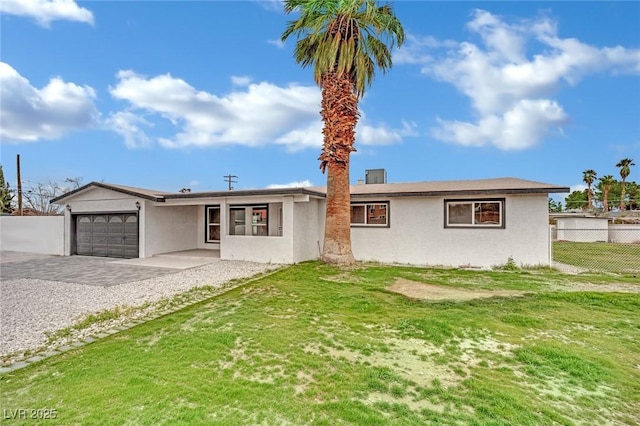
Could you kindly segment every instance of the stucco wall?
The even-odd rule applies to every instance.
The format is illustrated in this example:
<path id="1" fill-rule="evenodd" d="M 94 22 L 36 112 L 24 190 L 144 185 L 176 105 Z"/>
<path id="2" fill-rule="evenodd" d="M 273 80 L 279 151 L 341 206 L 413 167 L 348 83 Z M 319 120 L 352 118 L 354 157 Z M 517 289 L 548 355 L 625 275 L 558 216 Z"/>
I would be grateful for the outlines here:
<path id="1" fill-rule="evenodd" d="M 636 224 L 609 224 L 608 230 L 609 242 L 616 243 L 627 243 L 640 244 L 640 225 Z"/>
<path id="2" fill-rule="evenodd" d="M 433 198 L 413 197 L 391 199 L 389 208 L 390 228 L 352 228 L 352 242 L 354 255 L 357 260 L 368 260 L 425 265 L 466 266 L 488 267 L 505 264 L 511 256 L 516 263 L 523 265 L 549 265 L 548 201 L 546 195 L 518 196 L 502 196 L 495 194 L 489 198 L 505 198 L 505 229 L 471 228 L 444 228 L 444 197 Z M 466 197 L 471 200 L 478 197 Z"/>
<path id="3" fill-rule="evenodd" d="M 140 237 L 141 246 L 144 246 L 144 250 L 141 249 L 140 257 L 150 257 L 156 254 L 197 248 L 198 226 L 204 227 L 204 222 L 198 222 L 198 212 L 201 206 L 160 206 L 148 201 L 145 202 L 141 211 L 141 215 L 144 219 L 140 225 L 142 231 Z"/>
<path id="4" fill-rule="evenodd" d="M 64 227 L 64 216 L 30 216 L 26 217 L 8 216 L 2 216 L 0 219 L 0 246 L 2 250 L 58 255 L 64 255 L 64 244 L 65 240 Z"/>
<path id="5" fill-rule="evenodd" d="M 606 242 L 609 240 L 608 219 L 604 218 L 567 217 L 557 219 L 557 239 L 562 241 L 585 242 Z"/>
<path id="6" fill-rule="evenodd" d="M 324 214 L 324 200 L 320 200 L 311 198 L 309 202 L 295 203 L 294 208 L 295 213 L 293 227 L 293 244 L 294 262 L 309 260 L 318 258 L 319 256 L 323 238 Z"/>
<path id="7" fill-rule="evenodd" d="M 267 236 L 235 235 L 228 235 L 227 215 L 225 215 L 222 220 L 223 224 L 220 247 L 220 251 L 221 259 L 228 260 L 240 260 L 253 261 L 267 263 L 293 263 L 292 225 L 293 221 L 293 201 L 292 197 L 279 198 L 282 202 L 282 221 L 283 227 L 282 236 L 271 235 Z M 280 203 L 271 201 L 269 209 L 270 219 L 270 232 L 273 234 L 277 226 L 275 210 Z M 240 204 L 236 202 L 230 204 Z"/>

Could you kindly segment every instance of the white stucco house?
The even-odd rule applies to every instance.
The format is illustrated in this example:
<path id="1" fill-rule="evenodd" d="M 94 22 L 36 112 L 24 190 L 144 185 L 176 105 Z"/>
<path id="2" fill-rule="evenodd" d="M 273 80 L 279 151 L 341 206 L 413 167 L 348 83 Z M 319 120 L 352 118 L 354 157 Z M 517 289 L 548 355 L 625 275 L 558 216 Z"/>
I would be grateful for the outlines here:
<path id="1" fill-rule="evenodd" d="M 65 255 L 76 254 L 133 258 L 194 249 L 206 249 L 222 259 L 280 263 L 293 263 L 317 258 L 322 249 L 326 193 L 325 187 L 311 187 L 203 192 L 171 193 L 96 182 L 92 182 L 51 201 L 65 206 Z M 550 261 L 550 239 L 548 223 L 548 193 L 570 192 L 568 187 L 512 178 L 479 180 L 403 183 L 359 184 L 351 187 L 352 252 L 357 260 L 424 265 L 467 266 L 490 266 L 503 264 L 510 258 L 525 265 L 548 265 Z"/>

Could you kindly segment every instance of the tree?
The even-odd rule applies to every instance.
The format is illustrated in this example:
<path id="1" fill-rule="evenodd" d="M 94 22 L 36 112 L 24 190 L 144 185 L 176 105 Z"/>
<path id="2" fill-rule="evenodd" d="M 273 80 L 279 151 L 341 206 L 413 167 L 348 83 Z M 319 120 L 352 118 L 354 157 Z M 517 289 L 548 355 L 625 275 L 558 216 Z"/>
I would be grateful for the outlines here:
<path id="1" fill-rule="evenodd" d="M 23 186 L 23 196 L 25 209 L 29 210 L 36 215 L 57 215 L 62 213 L 62 206 L 51 204 L 50 200 L 76 188 L 80 187 L 82 178 L 67 178 L 64 185 L 50 180 L 45 183 L 25 183 Z"/>
<path id="2" fill-rule="evenodd" d="M 562 212 L 563 207 L 561 202 L 560 201 L 556 201 L 549 197 L 548 199 L 549 207 L 549 212 Z"/>
<path id="3" fill-rule="evenodd" d="M 593 192 L 591 186 L 597 177 L 597 173 L 592 169 L 588 169 L 583 172 L 583 181 L 587 184 L 588 188 L 587 197 L 587 209 L 591 210 L 593 207 Z"/>
<path id="4" fill-rule="evenodd" d="M 626 202 L 625 198 L 626 196 L 625 189 L 626 183 L 626 179 L 630 174 L 630 167 L 635 165 L 632 159 L 628 158 L 624 158 L 617 163 L 616 167 L 620 168 L 621 184 L 620 210 L 623 211 L 626 209 Z"/>
<path id="5" fill-rule="evenodd" d="M 11 213 L 12 209 L 12 201 L 14 196 L 11 192 L 10 188 L 9 183 L 5 181 L 2 165 L 0 165 L 0 213 Z"/>
<path id="6" fill-rule="evenodd" d="M 638 203 L 640 199 L 640 185 L 633 181 L 629 182 L 626 182 L 626 191 L 628 195 L 629 201 L 629 206 L 631 210 L 639 209 Z"/>
<path id="7" fill-rule="evenodd" d="M 608 212 L 610 210 L 608 201 L 609 199 L 609 194 L 611 190 L 612 185 L 616 182 L 612 175 L 606 175 L 601 177 L 598 185 L 602 187 L 603 201 L 603 207 L 605 212 Z"/>
<path id="8" fill-rule="evenodd" d="M 584 209 L 587 203 L 587 197 L 586 190 L 581 191 L 574 191 L 568 195 L 565 199 L 565 206 L 567 210 Z"/>
<path id="9" fill-rule="evenodd" d="M 378 6 L 375 0 L 285 0 L 284 5 L 285 13 L 300 12 L 297 20 L 289 22 L 282 36 L 282 42 L 294 35 L 298 36 L 294 54 L 295 60 L 304 67 L 313 66 L 314 80 L 322 90 L 321 113 L 323 124 L 323 148 L 319 159 L 322 172 L 327 171 L 327 199 L 324 242 L 321 260 L 328 263 L 347 264 L 354 262 L 351 246 L 349 161 L 350 153 L 355 151 L 355 128 L 359 118 L 358 103 L 373 80 L 376 67 L 384 73 L 392 66 L 391 48 L 402 45 L 405 37 L 403 27 L 394 14 L 391 5 Z"/>

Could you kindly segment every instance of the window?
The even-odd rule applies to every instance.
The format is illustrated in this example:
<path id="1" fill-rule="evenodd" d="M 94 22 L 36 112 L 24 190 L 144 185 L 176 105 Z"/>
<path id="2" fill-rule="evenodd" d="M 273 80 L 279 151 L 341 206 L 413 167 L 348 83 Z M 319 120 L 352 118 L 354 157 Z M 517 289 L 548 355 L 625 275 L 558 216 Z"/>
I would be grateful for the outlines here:
<path id="1" fill-rule="evenodd" d="M 273 204 L 253 205 L 233 205 L 229 207 L 229 235 L 268 236 L 282 236 L 282 203 L 271 203 Z"/>
<path id="2" fill-rule="evenodd" d="M 376 202 L 374 203 L 351 203 L 351 225 L 356 226 L 389 227 L 388 212 L 388 202 Z"/>
<path id="3" fill-rule="evenodd" d="M 219 242 L 221 233 L 220 224 L 220 205 L 214 206 L 206 206 L 206 242 Z"/>
<path id="4" fill-rule="evenodd" d="M 229 213 L 229 235 L 245 235 L 246 229 L 246 218 L 245 220 L 246 213 L 246 209 L 243 205 L 242 207 L 231 207 Z"/>
<path id="5" fill-rule="evenodd" d="M 483 227 L 504 228 L 504 199 L 489 199 L 485 200 L 445 200 L 445 227 Z"/>

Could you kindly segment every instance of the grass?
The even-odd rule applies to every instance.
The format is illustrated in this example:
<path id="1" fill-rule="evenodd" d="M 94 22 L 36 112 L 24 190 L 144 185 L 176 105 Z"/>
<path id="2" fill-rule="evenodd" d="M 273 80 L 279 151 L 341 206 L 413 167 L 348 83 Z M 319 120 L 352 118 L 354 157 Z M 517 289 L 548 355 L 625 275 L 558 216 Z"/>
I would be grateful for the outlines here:
<path id="1" fill-rule="evenodd" d="M 195 305 L 64 354 L 0 377 L 4 418 L 15 409 L 56 409 L 56 417 L 47 424 L 167 424 L 214 425 L 257 424 L 474 425 L 637 424 L 640 416 L 640 299 L 637 294 L 563 291 L 577 285 L 639 285 L 637 279 L 589 274 L 572 276 L 544 270 L 494 271 L 463 271 L 363 265 L 346 271 L 313 262 L 291 267 Z M 385 289 L 398 278 L 465 289 L 508 289 L 528 292 L 524 297 L 480 299 L 463 302 L 433 302 L 410 299 Z"/>
<path id="2" fill-rule="evenodd" d="M 632 273 L 636 273 L 640 272 L 640 244 L 629 244 L 596 242 L 592 243 L 560 241 L 553 244 L 553 257 L 555 261 L 580 267 L 589 270 L 618 273 L 623 272 Z"/>

